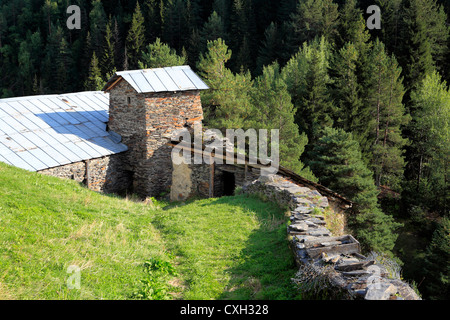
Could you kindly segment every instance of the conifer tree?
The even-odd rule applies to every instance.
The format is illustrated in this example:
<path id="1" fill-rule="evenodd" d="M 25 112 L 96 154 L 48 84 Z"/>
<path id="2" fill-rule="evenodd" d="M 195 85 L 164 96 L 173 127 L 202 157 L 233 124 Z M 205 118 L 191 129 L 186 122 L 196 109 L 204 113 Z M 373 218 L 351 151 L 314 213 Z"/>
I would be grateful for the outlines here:
<path id="1" fill-rule="evenodd" d="M 433 234 L 431 242 L 427 248 L 425 259 L 425 273 L 426 281 L 425 283 L 427 295 L 433 300 L 449 300 L 450 296 L 450 264 L 448 263 L 450 260 L 450 221 L 449 217 L 444 217 L 438 224 L 436 229 Z"/>
<path id="2" fill-rule="evenodd" d="M 175 51 L 175 50 L 170 48 L 167 44 L 162 43 L 158 37 L 155 42 L 146 46 L 146 51 L 142 52 L 142 57 L 138 64 L 139 68 L 143 69 L 152 68 L 156 68 L 185 65 L 186 61 L 186 56 L 178 56 Z"/>
<path id="3" fill-rule="evenodd" d="M 401 52 L 396 53 L 400 62 L 405 68 L 407 89 L 412 90 L 429 74 L 436 70 L 443 71 L 444 63 L 448 48 L 449 28 L 446 21 L 447 17 L 441 5 L 437 5 L 436 0 L 408 0 L 402 8 L 403 11 Z"/>
<path id="4" fill-rule="evenodd" d="M 70 62 L 71 60 L 69 52 L 68 44 L 65 38 L 62 37 L 56 62 L 57 68 L 56 81 L 57 79 L 57 92 L 70 92 L 70 89 L 68 87 L 70 70 L 71 68 Z"/>
<path id="5" fill-rule="evenodd" d="M 290 30 L 289 34 L 288 43 L 291 53 L 295 52 L 305 41 L 310 41 L 317 37 L 323 36 L 329 43 L 334 43 L 337 32 L 338 20 L 339 14 L 338 9 L 338 5 L 331 0 L 299 0 L 295 12 L 291 13 L 289 25 Z"/>
<path id="6" fill-rule="evenodd" d="M 341 48 L 345 43 L 352 42 L 361 57 L 366 56 L 370 47 L 370 36 L 369 31 L 366 26 L 366 21 L 362 11 L 358 7 L 358 0 L 348 0 L 342 5 L 342 9 L 340 11 L 338 29 L 339 33 L 337 37 Z"/>
<path id="7" fill-rule="evenodd" d="M 295 109 L 293 105 L 285 83 L 281 77 L 279 63 L 275 63 L 268 66 L 264 67 L 262 75 L 256 78 L 252 95 L 252 101 L 253 113 L 247 126 L 256 129 L 278 129 L 280 142 L 279 147 L 280 160 L 282 165 L 299 174 L 309 179 L 316 180 L 309 169 L 304 167 L 300 159 L 305 147 L 308 143 L 308 139 L 305 133 L 300 134 L 294 118 L 295 114 Z"/>
<path id="8" fill-rule="evenodd" d="M 102 89 L 104 85 L 104 81 L 102 78 L 101 71 L 100 69 L 98 60 L 94 50 L 92 57 L 90 65 L 88 77 L 85 83 L 85 90 L 92 91 L 97 91 Z"/>
<path id="9" fill-rule="evenodd" d="M 360 127 L 362 131 L 354 133 L 362 147 L 363 153 L 369 158 L 370 168 L 374 171 L 376 186 L 385 185 L 398 190 L 402 179 L 404 166 L 403 147 L 407 144 L 407 140 L 402 137 L 402 127 L 408 123 L 410 118 L 406 113 L 402 102 L 404 91 L 401 75 L 401 70 L 394 56 L 387 55 L 383 44 L 377 39 L 368 60 L 367 71 L 368 76 L 365 84 L 363 106 L 359 117 L 363 123 Z"/>
<path id="10" fill-rule="evenodd" d="M 357 76 L 357 70 L 359 58 L 359 52 L 352 42 L 348 42 L 339 51 L 333 61 L 331 70 L 333 79 L 332 90 L 332 95 L 337 107 L 337 113 L 334 118 L 336 121 L 336 126 L 343 129 L 347 132 L 355 131 L 358 132 L 365 130 L 361 127 L 362 123 L 358 119 L 362 106 L 361 85 Z"/>
<path id="11" fill-rule="evenodd" d="M 114 48 L 114 66 L 116 69 L 120 69 L 122 67 L 124 59 L 124 47 L 122 39 L 120 35 L 119 27 L 116 16 L 115 18 L 114 16 L 114 22 L 112 32 L 112 40 Z"/>
<path id="12" fill-rule="evenodd" d="M 90 26 L 90 31 L 92 50 L 96 52 L 96 55 L 101 57 L 103 49 L 103 44 L 105 36 L 104 32 L 106 28 L 107 22 L 106 14 L 103 7 L 101 0 L 93 0 L 92 5 L 92 9 L 89 14 Z"/>
<path id="13" fill-rule="evenodd" d="M 332 116 L 336 114 L 336 109 L 330 94 L 330 86 L 332 81 L 329 75 L 329 62 L 331 55 L 330 45 L 322 35 L 321 39 L 317 38 L 309 44 L 305 42 L 297 54 L 290 59 L 282 71 L 282 75 L 287 85 L 295 106 L 297 108 L 296 119 L 300 131 L 307 134 L 310 144 L 313 145 L 321 134 L 320 132 L 322 128 L 333 125 L 333 121 Z M 305 163 L 307 164 L 308 148 L 304 155 Z"/>
<path id="14" fill-rule="evenodd" d="M 231 47 L 234 48 L 234 54 L 231 60 L 231 69 L 235 72 L 253 70 L 255 66 L 255 61 L 250 57 L 255 47 L 255 24 L 254 17 L 252 14 L 252 2 L 249 0 L 233 0 L 230 21 L 230 39 Z"/>
<path id="15" fill-rule="evenodd" d="M 266 30 L 265 29 L 264 35 L 265 37 L 258 52 L 256 73 L 261 74 L 264 66 L 270 65 L 272 62 L 280 60 L 281 55 L 279 54 L 280 48 L 282 44 L 280 38 L 280 33 L 276 24 L 272 22 Z"/>
<path id="16" fill-rule="evenodd" d="M 410 177 L 407 193 L 403 196 L 411 204 L 421 207 L 427 211 L 432 211 L 444 216 L 448 211 L 448 206 L 450 195 L 448 183 L 450 172 L 448 164 L 448 156 L 450 152 L 450 135 L 449 131 L 450 107 L 450 90 L 446 83 L 438 73 L 434 72 L 426 77 L 415 91 L 411 95 L 412 120 L 408 128 L 411 133 L 410 155 L 408 166 Z"/>
<path id="17" fill-rule="evenodd" d="M 33 68 L 30 57 L 30 53 L 27 42 L 23 41 L 20 46 L 18 57 L 19 69 L 19 75 L 21 79 L 21 86 L 22 94 L 29 94 L 29 88 L 31 88 L 32 78 L 33 72 Z"/>
<path id="18" fill-rule="evenodd" d="M 126 39 L 127 59 L 127 64 L 130 69 L 134 69 L 138 67 L 138 62 L 140 58 L 142 49 L 143 49 L 145 40 L 145 33 L 144 18 L 140 9 L 139 1 L 137 2 L 135 10 L 132 19 L 131 25 Z"/>
<path id="19" fill-rule="evenodd" d="M 323 135 L 314 146 L 312 159 L 310 165 L 313 172 L 318 178 L 320 183 L 345 196 L 354 203 L 353 210 L 356 212 L 349 217 L 349 224 L 356 237 L 362 242 L 364 249 L 390 253 L 394 246 L 397 236 L 394 231 L 401 225 L 394 222 L 393 218 L 383 213 L 379 207 L 377 198 L 378 192 L 373 180 L 372 173 L 364 163 L 358 142 L 353 139 L 352 134 L 339 129 L 327 127 L 323 131 Z"/>
<path id="20" fill-rule="evenodd" d="M 105 79 L 109 79 L 117 70 L 115 67 L 116 55 L 115 51 L 114 38 L 112 27 L 112 22 L 111 17 L 106 25 L 106 29 L 104 42 L 105 44 L 101 61 L 101 66 L 102 74 L 105 75 Z"/>
<path id="21" fill-rule="evenodd" d="M 205 119 L 208 126 L 220 129 L 232 129 L 245 128 L 252 113 L 251 98 L 252 81 L 249 73 L 234 74 L 225 65 L 231 57 L 231 51 L 222 39 L 207 42 L 208 49 L 206 53 L 201 55 L 197 67 L 199 74 L 205 81 L 211 89 L 202 93 L 202 102 L 206 116 Z"/>
<path id="22" fill-rule="evenodd" d="M 181 52 L 181 49 L 185 43 L 185 39 L 189 36 L 189 28 L 186 24 L 186 5 L 184 0 L 169 0 L 165 5 L 165 15 L 162 27 L 162 40 L 176 50 Z"/>
<path id="23" fill-rule="evenodd" d="M 206 49 L 206 45 L 207 41 L 215 40 L 219 38 L 226 40 L 227 36 L 224 22 L 222 18 L 216 13 L 218 12 L 213 11 L 213 12 L 208 19 L 209 20 L 205 23 L 201 32 L 201 38 L 202 44 L 204 43 Z"/>
<path id="24" fill-rule="evenodd" d="M 386 46 L 387 52 L 395 54 L 399 59 L 399 55 L 401 52 L 401 47 L 402 37 L 404 37 L 404 26 L 403 21 L 405 13 L 404 7 L 406 2 L 403 0 L 376 0 L 375 3 L 379 6 L 382 13 L 381 18 L 382 27 L 381 31 L 382 35 L 382 41 Z"/>

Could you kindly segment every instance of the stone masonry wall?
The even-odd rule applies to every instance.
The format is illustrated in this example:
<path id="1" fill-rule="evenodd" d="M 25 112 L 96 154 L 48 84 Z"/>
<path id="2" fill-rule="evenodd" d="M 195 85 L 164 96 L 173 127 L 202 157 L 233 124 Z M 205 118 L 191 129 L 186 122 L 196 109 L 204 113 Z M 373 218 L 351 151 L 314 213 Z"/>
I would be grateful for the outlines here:
<path id="1" fill-rule="evenodd" d="M 327 198 L 322 196 L 315 190 L 295 184 L 278 175 L 264 176 L 245 186 L 242 191 L 251 194 L 262 195 L 277 204 L 290 210 L 290 223 L 287 229 L 290 245 L 296 262 L 299 267 L 299 279 L 293 279 L 300 284 L 307 277 L 303 274 L 305 270 L 316 276 L 326 277 L 336 290 L 345 291 L 345 296 L 350 299 L 383 300 L 420 300 L 420 298 L 408 284 L 400 280 L 397 276 L 393 276 L 385 266 L 378 263 L 375 259 L 367 258 L 360 253 L 359 242 L 350 235 L 333 235 L 328 228 L 328 222 L 324 212 L 330 208 Z"/>
<path id="2" fill-rule="evenodd" d="M 75 180 L 75 181 L 86 184 L 89 189 L 100 192 L 111 193 L 119 193 L 127 189 L 130 184 L 130 178 L 129 174 L 121 169 L 121 154 L 113 155 L 69 164 L 62 166 L 46 169 L 38 172 L 46 175 Z"/>
<path id="3" fill-rule="evenodd" d="M 172 201 L 182 201 L 196 196 L 202 198 L 208 198 L 210 195 L 210 188 L 212 188 L 212 197 L 218 197 L 223 196 L 223 171 L 232 172 L 235 176 L 235 183 L 236 187 L 243 187 L 245 183 L 251 182 L 258 178 L 260 174 L 259 169 L 248 167 L 246 174 L 245 167 L 241 166 L 222 164 L 215 164 L 213 169 L 212 165 L 204 164 L 182 164 L 180 165 L 175 165 L 172 173 L 171 198 Z M 213 184 L 211 187 L 211 171 L 214 171 Z"/>
<path id="4" fill-rule="evenodd" d="M 199 91 L 168 92 L 158 93 L 137 93 L 126 81 L 122 80 L 110 90 L 109 129 L 121 135 L 123 143 L 128 146 L 129 150 L 124 158 L 124 165 L 127 169 L 134 172 L 134 191 L 143 197 L 156 196 L 170 188 L 172 173 L 171 147 L 167 146 L 168 139 L 166 137 L 174 130 L 181 129 L 186 125 L 192 125 L 203 120 L 203 114 Z"/>

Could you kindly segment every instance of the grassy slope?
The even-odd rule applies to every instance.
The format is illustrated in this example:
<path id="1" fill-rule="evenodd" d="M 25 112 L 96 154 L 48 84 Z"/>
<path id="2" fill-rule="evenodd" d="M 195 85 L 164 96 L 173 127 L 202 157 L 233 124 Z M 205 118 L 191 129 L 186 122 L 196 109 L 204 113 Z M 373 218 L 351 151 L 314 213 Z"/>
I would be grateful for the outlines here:
<path id="1" fill-rule="evenodd" d="M 202 200 L 176 206 L 172 204 L 163 208 L 152 208 L 141 203 L 89 191 L 75 182 L 27 172 L 0 163 L 0 299 L 128 299 L 136 297 L 133 293 L 142 291 L 142 280 L 148 278 L 148 273 L 143 266 L 145 261 L 151 258 L 171 263 L 177 271 L 176 277 L 163 280 L 174 285 L 164 288 L 176 294 L 166 296 L 184 299 L 252 299 L 256 298 L 275 299 L 293 298 L 294 291 L 289 281 L 296 271 L 285 238 L 285 214 L 273 205 L 243 196 Z M 81 267 L 81 290 L 68 290 L 66 282 L 71 275 L 67 273 L 67 269 L 71 264 Z"/>

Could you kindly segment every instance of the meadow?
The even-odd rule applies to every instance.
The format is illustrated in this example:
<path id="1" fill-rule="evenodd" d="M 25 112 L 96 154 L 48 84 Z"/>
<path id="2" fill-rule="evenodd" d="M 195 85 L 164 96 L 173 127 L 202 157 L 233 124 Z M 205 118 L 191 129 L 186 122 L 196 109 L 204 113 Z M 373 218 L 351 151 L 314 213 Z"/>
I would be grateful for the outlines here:
<path id="1" fill-rule="evenodd" d="M 285 212 L 273 204 L 242 194 L 230 197 L 197 200 L 181 203 L 171 203 L 155 199 L 147 205 L 132 195 L 125 198 L 93 192 L 76 182 L 28 172 L 0 163 L 0 299 L 43 300 L 73 299 L 78 300 L 100 299 L 115 300 L 144 299 L 160 300 L 181 299 L 204 300 L 215 299 L 299 299 L 301 295 L 290 280 L 297 271 L 286 238 L 286 225 L 288 218 Z M 78 279 L 77 287 L 73 288 L 73 279 Z"/>

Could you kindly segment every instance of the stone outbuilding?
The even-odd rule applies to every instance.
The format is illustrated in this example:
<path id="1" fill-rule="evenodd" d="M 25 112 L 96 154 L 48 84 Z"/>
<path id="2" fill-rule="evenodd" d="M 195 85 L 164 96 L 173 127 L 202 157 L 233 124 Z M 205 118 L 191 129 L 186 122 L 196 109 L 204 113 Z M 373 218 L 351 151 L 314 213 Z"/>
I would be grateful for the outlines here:
<path id="1" fill-rule="evenodd" d="M 171 139 L 173 133 L 182 129 L 190 129 L 202 123 L 203 117 L 200 92 L 210 88 L 187 66 L 116 72 L 105 85 L 102 91 L 0 99 L 0 161 L 28 170 L 59 177 L 72 179 L 84 183 L 95 191 L 123 194 L 135 193 L 144 198 L 169 193 L 171 200 L 179 201 L 194 197 L 216 197 L 233 194 L 235 189 L 260 177 L 262 165 L 249 163 L 248 158 L 243 165 L 235 161 L 218 164 L 190 164 L 174 165 L 171 158 L 172 149 L 178 142 Z M 344 205 L 350 205 L 349 201 L 323 187 L 296 175 L 284 168 L 279 168 L 283 175 L 305 185 L 324 190 L 326 194 Z"/>

